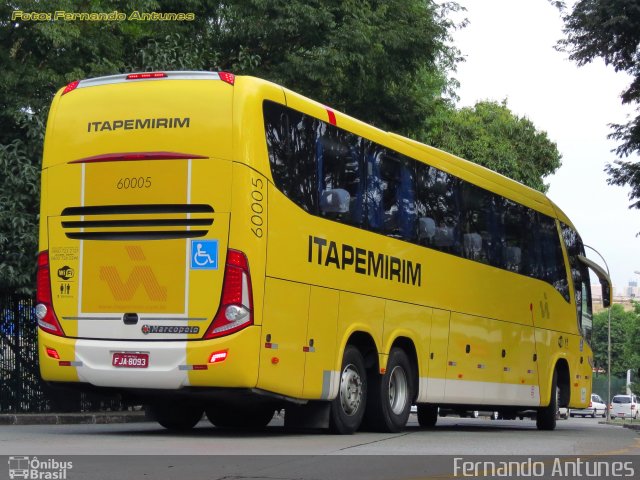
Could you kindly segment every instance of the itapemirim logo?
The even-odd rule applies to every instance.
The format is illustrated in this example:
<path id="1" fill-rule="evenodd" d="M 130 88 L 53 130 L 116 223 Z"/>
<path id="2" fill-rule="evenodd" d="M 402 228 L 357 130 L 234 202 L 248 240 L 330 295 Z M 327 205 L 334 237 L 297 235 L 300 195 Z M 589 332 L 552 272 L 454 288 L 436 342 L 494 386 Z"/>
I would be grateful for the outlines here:
<path id="1" fill-rule="evenodd" d="M 9 478 L 12 480 L 17 478 L 39 480 L 67 480 L 67 471 L 73 469 L 73 462 L 69 461 L 59 461 L 50 457 L 41 461 L 38 457 L 20 456 L 10 456 L 8 462 Z"/>

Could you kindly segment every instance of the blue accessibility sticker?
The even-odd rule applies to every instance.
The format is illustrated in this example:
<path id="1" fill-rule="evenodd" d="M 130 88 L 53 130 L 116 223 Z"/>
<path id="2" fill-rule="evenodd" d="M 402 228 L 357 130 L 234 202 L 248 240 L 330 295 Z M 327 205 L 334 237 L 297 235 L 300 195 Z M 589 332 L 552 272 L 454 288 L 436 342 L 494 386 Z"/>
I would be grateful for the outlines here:
<path id="1" fill-rule="evenodd" d="M 191 240 L 191 250 L 190 254 L 191 260 L 191 269 L 210 270 L 214 270 L 218 269 L 218 240 Z"/>

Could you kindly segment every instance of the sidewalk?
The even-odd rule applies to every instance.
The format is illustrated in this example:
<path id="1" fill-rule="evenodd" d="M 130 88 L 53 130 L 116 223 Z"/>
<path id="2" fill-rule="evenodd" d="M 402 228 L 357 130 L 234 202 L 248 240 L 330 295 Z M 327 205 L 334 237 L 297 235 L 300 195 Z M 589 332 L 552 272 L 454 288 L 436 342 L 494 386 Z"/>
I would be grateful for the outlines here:
<path id="1" fill-rule="evenodd" d="M 42 425 L 65 424 L 99 424 L 122 423 L 148 422 L 144 411 L 124 411 L 122 412 L 103 412 L 81 413 L 49 413 L 27 414 L 0 414 L 0 425 Z"/>

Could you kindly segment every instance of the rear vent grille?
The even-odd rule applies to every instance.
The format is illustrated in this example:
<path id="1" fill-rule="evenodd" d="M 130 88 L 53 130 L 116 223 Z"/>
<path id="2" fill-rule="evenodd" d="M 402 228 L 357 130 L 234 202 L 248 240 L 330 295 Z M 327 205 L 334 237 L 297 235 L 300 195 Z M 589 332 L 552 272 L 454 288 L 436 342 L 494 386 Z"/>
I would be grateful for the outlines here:
<path id="1" fill-rule="evenodd" d="M 69 207 L 64 209 L 62 213 L 63 219 L 61 223 L 67 237 L 72 239 L 125 241 L 138 240 L 160 240 L 203 237 L 208 233 L 208 226 L 212 226 L 214 209 L 210 206 L 205 204 L 146 204 L 144 205 L 124 205 Z"/>

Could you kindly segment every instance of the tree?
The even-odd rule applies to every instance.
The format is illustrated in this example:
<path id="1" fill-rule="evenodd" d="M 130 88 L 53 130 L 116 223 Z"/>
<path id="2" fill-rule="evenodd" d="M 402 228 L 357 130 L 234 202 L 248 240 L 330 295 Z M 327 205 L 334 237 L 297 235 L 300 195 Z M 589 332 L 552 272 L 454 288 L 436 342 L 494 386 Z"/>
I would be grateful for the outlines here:
<path id="1" fill-rule="evenodd" d="M 561 156 L 555 143 L 549 140 L 545 132 L 538 131 L 530 120 L 515 115 L 508 109 L 506 101 L 500 103 L 488 101 L 477 102 L 473 108 L 451 109 L 442 109 L 440 113 L 430 124 L 430 128 L 426 136 L 429 144 L 489 168 L 545 193 L 548 187 L 544 183 L 544 177 L 551 174 L 560 167 Z"/>
<path id="2" fill-rule="evenodd" d="M 91 12 L 121 11 L 192 12 L 196 18 L 189 22 L 167 22 L 11 21 L 12 10 L 43 11 L 44 3 L 37 0 L 17 0 L 0 5 L 0 157 L 0 291 L 30 290 L 33 282 L 37 238 L 39 177 L 43 132 L 50 101 L 56 90 L 72 80 L 127 71 L 164 69 L 230 70 L 240 74 L 252 74 L 277 82 L 381 127 L 407 134 L 419 130 L 438 105 L 446 101 L 452 87 L 446 71 L 455 63 L 455 50 L 446 45 L 450 25 L 445 12 L 458 7 L 452 2 L 439 6 L 432 0 L 347 1 L 329 0 L 233 0 L 229 1 L 163 0 L 62 0 L 46 2 L 46 11 Z"/>
<path id="3" fill-rule="evenodd" d="M 559 6 L 563 14 L 565 39 L 559 41 L 559 47 L 568 52 L 571 59 L 581 66 L 591 62 L 597 58 L 602 58 L 606 64 L 614 67 L 616 71 L 622 71 L 631 75 L 632 81 L 628 88 L 621 94 L 622 103 L 638 107 L 640 101 L 640 5 L 637 1 L 619 0 L 578 0 L 569 13 L 566 9 L 563 2 L 551 1 Z M 622 186 L 627 185 L 632 188 L 629 196 L 632 203 L 629 208 L 640 208 L 640 164 L 636 161 L 616 160 L 613 165 L 607 165 L 606 170 L 609 175 L 608 183 Z M 640 153 L 640 114 L 626 124 L 613 124 L 609 137 L 621 142 L 615 150 L 619 157 L 627 157 L 634 153 Z"/>
<path id="4" fill-rule="evenodd" d="M 125 68 L 125 59 L 136 54 L 135 44 L 153 31 L 149 25 L 114 22 L 11 21 L 12 11 L 43 12 L 43 3 L 36 0 L 27 1 L 3 2 L 0 6 L 0 292 L 13 291 L 25 292 L 32 290 L 38 237 L 39 166 L 42 155 L 44 128 L 52 96 L 59 87 L 74 79 L 113 73 Z M 152 8 L 157 2 L 146 0 L 139 2 L 128 1 L 112 2 L 97 0 L 78 2 L 66 0 L 46 3 L 47 9 L 55 10 L 96 12 L 137 8 Z"/>
<path id="5" fill-rule="evenodd" d="M 611 306 L 611 375 L 617 377 L 625 377 L 628 369 L 636 371 L 640 368 L 640 303 L 634 303 L 634 311 L 625 311 L 622 305 L 616 304 Z M 605 310 L 594 315 L 593 330 L 591 345 L 594 353 L 594 366 L 599 369 L 607 370 L 608 348 L 608 318 L 609 312 Z"/>

